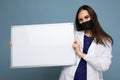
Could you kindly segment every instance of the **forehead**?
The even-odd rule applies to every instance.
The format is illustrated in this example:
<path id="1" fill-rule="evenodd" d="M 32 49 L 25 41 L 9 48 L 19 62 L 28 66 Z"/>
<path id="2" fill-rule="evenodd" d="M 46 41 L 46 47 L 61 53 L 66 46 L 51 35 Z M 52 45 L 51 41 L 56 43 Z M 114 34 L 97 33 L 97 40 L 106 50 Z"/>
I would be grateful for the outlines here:
<path id="1" fill-rule="evenodd" d="M 89 14 L 87 10 L 81 10 L 78 14 L 78 18 L 83 18 L 88 15 L 89 17 Z"/>

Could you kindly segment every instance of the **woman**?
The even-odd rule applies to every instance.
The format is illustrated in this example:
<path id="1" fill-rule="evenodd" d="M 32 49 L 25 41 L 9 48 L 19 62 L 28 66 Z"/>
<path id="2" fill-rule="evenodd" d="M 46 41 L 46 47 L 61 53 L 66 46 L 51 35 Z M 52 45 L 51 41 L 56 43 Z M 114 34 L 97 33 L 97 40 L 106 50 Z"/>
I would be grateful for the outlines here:
<path id="1" fill-rule="evenodd" d="M 77 14 L 76 13 L 76 18 L 75 22 L 76 28 L 77 30 L 75 34 L 76 34 L 76 39 L 72 46 L 75 51 L 77 55 L 77 63 L 75 65 L 69 66 L 65 66 L 61 73 L 60 78 L 60 80 L 103 80 L 103 76 L 102 72 L 108 70 L 111 64 L 111 60 L 112 56 L 111 54 L 112 48 L 113 40 L 102 28 L 98 21 L 97 16 L 95 12 L 91 7 L 87 5 L 83 5 L 83 6 L 79 8 Z"/>

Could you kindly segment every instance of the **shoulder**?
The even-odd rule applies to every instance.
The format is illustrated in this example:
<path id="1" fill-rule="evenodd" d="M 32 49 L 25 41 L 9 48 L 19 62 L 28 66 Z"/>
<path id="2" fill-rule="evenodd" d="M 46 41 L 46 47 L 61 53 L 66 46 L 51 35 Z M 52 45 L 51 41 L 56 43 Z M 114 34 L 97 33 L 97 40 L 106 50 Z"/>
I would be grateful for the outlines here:
<path id="1" fill-rule="evenodd" d="M 106 54 L 111 53 L 112 49 L 112 44 L 108 41 L 106 39 L 105 44 L 106 45 L 98 44 L 97 43 L 96 50 L 96 51 L 100 52 L 104 54 L 108 53 Z"/>
<path id="2" fill-rule="evenodd" d="M 112 47 L 112 43 L 108 40 L 107 39 L 103 39 L 103 41 L 105 45 L 102 46 L 106 47 Z"/>
<path id="3" fill-rule="evenodd" d="M 82 38 L 84 34 L 84 32 L 82 31 L 75 31 L 75 35 L 74 33 L 75 39 L 77 39 Z"/>
<path id="4" fill-rule="evenodd" d="M 75 31 L 75 35 L 84 35 L 84 31 Z"/>

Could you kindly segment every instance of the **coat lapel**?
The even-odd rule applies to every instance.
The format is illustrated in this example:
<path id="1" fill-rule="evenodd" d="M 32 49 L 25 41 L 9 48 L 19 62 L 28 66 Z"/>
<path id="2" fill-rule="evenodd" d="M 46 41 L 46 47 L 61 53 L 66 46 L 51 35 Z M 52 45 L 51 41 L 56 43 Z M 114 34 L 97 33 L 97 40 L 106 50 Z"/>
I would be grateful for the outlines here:
<path id="1" fill-rule="evenodd" d="M 84 39 L 84 32 L 79 32 L 77 38 L 79 42 L 82 52 L 83 51 Z"/>

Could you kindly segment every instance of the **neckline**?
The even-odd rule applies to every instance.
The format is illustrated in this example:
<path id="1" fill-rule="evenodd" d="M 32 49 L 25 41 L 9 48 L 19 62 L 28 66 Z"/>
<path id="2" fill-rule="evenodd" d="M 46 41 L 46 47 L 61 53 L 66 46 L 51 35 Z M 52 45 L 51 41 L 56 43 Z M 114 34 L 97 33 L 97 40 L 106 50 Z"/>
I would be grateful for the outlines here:
<path id="1" fill-rule="evenodd" d="M 85 37 L 90 38 L 94 38 L 93 37 L 85 35 L 84 36 Z"/>

